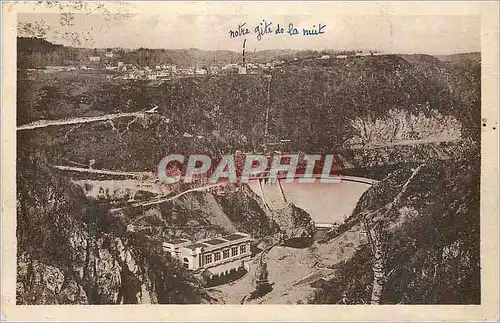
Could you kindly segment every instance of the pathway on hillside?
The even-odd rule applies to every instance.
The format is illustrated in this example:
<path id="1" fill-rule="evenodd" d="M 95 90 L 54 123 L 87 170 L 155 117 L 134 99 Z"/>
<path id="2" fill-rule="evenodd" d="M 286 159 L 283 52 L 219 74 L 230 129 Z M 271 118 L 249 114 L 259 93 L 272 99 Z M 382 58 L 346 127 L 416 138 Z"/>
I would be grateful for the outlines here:
<path id="1" fill-rule="evenodd" d="M 191 192 L 198 191 L 205 191 L 219 186 L 228 184 L 228 182 L 220 182 L 218 183 L 206 185 L 199 187 L 192 188 L 182 192 L 174 196 L 170 197 L 156 198 L 148 201 L 133 203 L 127 207 L 133 207 L 146 206 L 168 202 L 176 199 L 182 196 Z M 350 176 L 341 176 L 342 180 L 358 182 L 366 183 L 367 184 L 374 185 L 377 181 L 375 180 Z M 124 208 L 115 208 L 110 211 L 117 211 Z M 259 179 L 257 178 L 252 178 L 252 180 Z"/>
<path id="2" fill-rule="evenodd" d="M 424 139 L 406 140 L 402 140 L 381 144 L 374 144 L 368 145 L 361 147 L 352 147 L 353 150 L 372 149 L 383 148 L 387 147 L 400 146 L 414 145 L 427 144 L 439 143 L 450 142 L 457 142 L 463 140 L 460 138 L 434 138 L 432 139 Z"/>
<path id="3" fill-rule="evenodd" d="M 149 179 L 154 181 L 154 174 L 150 172 L 130 172 L 107 170 L 103 170 L 79 167 L 56 165 L 50 166 L 59 170 L 76 172 L 98 174 L 116 176 L 128 176 L 140 179 L 142 180 Z M 161 196 L 146 201 L 138 202 L 134 201 L 126 207 L 136 207 L 153 205 L 171 201 L 191 192 L 198 191 L 205 191 L 225 184 L 228 182 L 221 182 L 217 183 L 206 185 L 189 189 L 171 197 Z M 371 179 L 353 176 L 334 176 L 329 179 L 329 182 L 335 183 L 339 183 L 343 181 L 356 182 L 370 185 L 374 185 L 379 181 Z M 253 181 L 259 180 L 259 184 L 263 180 L 267 180 L 270 175 L 265 175 L 248 178 Z M 286 175 L 281 174 L 277 176 L 278 183 L 282 180 L 286 180 Z M 321 174 L 313 174 L 308 178 L 321 179 Z M 305 175 L 298 174 L 293 178 L 296 180 L 303 178 Z M 116 211 L 123 209 L 123 208 L 115 208 L 111 210 Z M 286 200 L 283 195 L 283 191 L 281 190 L 281 196 Z M 268 201 L 264 200 L 265 204 Z M 286 202 L 283 206 L 287 204 Z"/>
<path id="4" fill-rule="evenodd" d="M 18 131 L 25 130 L 29 130 L 38 128 L 42 128 L 52 126 L 56 126 L 77 124 L 104 121 L 120 118 L 127 117 L 143 117 L 147 115 L 147 114 L 156 113 L 156 109 L 154 108 L 149 110 L 145 111 L 126 113 L 109 114 L 107 115 L 88 117 L 80 117 L 69 119 L 47 120 L 40 120 L 24 125 L 18 126 L 17 129 Z"/>
<path id="5" fill-rule="evenodd" d="M 182 196 L 191 192 L 199 191 L 203 191 L 220 186 L 225 184 L 227 183 L 221 182 L 223 183 L 218 183 L 195 188 L 189 189 L 178 194 L 174 196 L 170 197 L 159 198 L 147 201 L 134 203 L 128 206 L 129 207 L 133 207 L 146 206 L 158 204 L 168 202 L 176 199 Z M 119 210 L 124 209 L 122 208 L 115 208 L 110 210 L 110 212 L 118 211 Z"/>
<path id="6" fill-rule="evenodd" d="M 84 173 L 89 173 L 106 175 L 119 176 L 128 176 L 138 178 L 152 178 L 154 173 L 148 172 L 132 172 L 116 171 L 101 169 L 102 170 L 97 169 L 77 167 L 57 165 L 51 165 L 51 167 L 57 169 L 66 171 L 70 171 Z"/>

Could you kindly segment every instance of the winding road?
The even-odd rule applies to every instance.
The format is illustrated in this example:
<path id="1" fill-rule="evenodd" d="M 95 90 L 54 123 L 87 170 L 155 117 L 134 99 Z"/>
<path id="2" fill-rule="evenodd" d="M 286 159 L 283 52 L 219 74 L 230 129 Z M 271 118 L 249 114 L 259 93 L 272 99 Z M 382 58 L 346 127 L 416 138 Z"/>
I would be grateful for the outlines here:
<path id="1" fill-rule="evenodd" d="M 156 108 L 154 108 L 149 110 L 145 111 L 126 113 L 109 114 L 107 115 L 88 117 L 79 117 L 70 119 L 48 120 L 40 120 L 24 125 L 18 126 L 16 131 L 28 130 L 47 127 L 52 126 L 57 126 L 77 124 L 104 121 L 120 118 L 127 117 L 143 117 L 149 114 L 156 113 Z"/>
<path id="2" fill-rule="evenodd" d="M 133 207 L 146 206 L 163 203 L 174 200 L 182 196 L 191 192 L 199 191 L 203 191 L 216 187 L 226 184 L 227 183 L 215 183 L 217 184 L 213 184 L 200 187 L 192 188 L 170 197 L 167 197 L 159 198 L 143 202 L 140 202 L 134 203 L 128 206 L 129 207 Z M 112 212 L 118 211 L 124 208 L 115 208 L 110 210 Z"/>
<path id="3" fill-rule="evenodd" d="M 51 167 L 60 170 L 67 171 L 71 171 L 85 173 L 100 174 L 104 175 L 121 176 L 128 176 L 142 179 L 147 178 L 152 178 L 154 173 L 148 172 L 130 172 L 114 171 L 102 169 L 103 170 L 89 168 L 77 167 L 57 165 L 51 165 Z"/>
<path id="4" fill-rule="evenodd" d="M 64 171 L 88 173 L 117 176 L 128 176 L 140 179 L 154 179 L 154 174 L 150 172 L 127 172 L 107 170 L 103 170 L 87 168 L 67 166 L 57 165 L 51 165 L 53 168 Z M 142 202 L 133 202 L 127 207 L 133 207 L 146 206 L 158 204 L 171 201 L 191 192 L 200 191 L 204 191 L 229 183 L 226 181 L 193 188 L 187 190 L 179 193 L 173 196 L 165 196 Z M 345 181 L 361 183 L 371 185 L 375 185 L 378 181 L 373 179 L 351 176 L 334 176 L 329 178 L 332 183 L 338 183 Z M 257 176 L 249 178 L 249 180 L 266 180 L 270 178 L 267 174 L 263 176 Z M 276 177 L 278 181 L 287 180 L 287 175 L 280 174 Z M 321 179 L 321 174 L 313 174 L 307 178 Z M 296 175 L 293 180 L 304 178 L 304 175 Z M 115 208 L 110 211 L 117 211 L 124 208 Z M 323 223 L 324 227 L 327 224 Z"/>

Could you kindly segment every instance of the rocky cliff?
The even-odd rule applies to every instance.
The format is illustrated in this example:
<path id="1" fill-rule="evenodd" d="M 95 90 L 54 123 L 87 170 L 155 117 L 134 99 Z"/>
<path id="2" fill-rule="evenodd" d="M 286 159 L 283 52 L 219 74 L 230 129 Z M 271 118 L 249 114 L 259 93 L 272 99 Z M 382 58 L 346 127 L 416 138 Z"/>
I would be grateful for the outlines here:
<path id="1" fill-rule="evenodd" d="M 310 218 L 291 204 L 273 211 L 245 185 L 230 186 L 224 194 L 205 192 L 187 194 L 173 201 L 142 208 L 126 209 L 110 214 L 106 204 L 87 199 L 81 190 L 44 165 L 70 162 L 88 165 L 89 160 L 95 159 L 94 168 L 130 171 L 153 171 L 165 153 L 205 153 L 213 156 L 239 149 L 260 151 L 263 140 L 266 110 L 270 111 L 268 140 L 290 139 L 293 151 L 335 153 L 335 165 L 364 172 L 383 181 L 365 193 L 349 221 L 361 222 L 361 216 L 393 201 L 416 168 L 422 166 L 390 212 L 379 214 L 390 242 L 386 250 L 387 279 L 381 300 L 388 303 L 477 303 L 479 299 L 479 166 L 479 152 L 466 152 L 472 147 L 478 146 L 480 130 L 480 54 L 468 54 L 460 59 L 442 60 L 426 55 L 397 56 L 388 55 L 340 60 L 301 60 L 288 63 L 273 71 L 270 84 L 265 75 L 229 76 L 179 79 L 159 86 L 149 86 L 144 82 L 88 82 L 82 79 L 67 80 L 40 73 L 34 81 L 18 76 L 17 121 L 24 123 L 43 118 L 54 119 L 134 111 L 158 105 L 158 114 L 76 126 L 70 125 L 17 133 L 18 167 L 17 172 L 18 304 L 43 303 L 195 303 L 212 301 L 189 273 L 162 256 L 161 240 L 179 237 L 198 239 L 242 230 L 259 239 L 302 236 L 312 231 Z M 333 303 L 347 289 L 353 302 L 367 301 L 372 278 L 370 250 L 366 247 L 359 250 L 338 276 L 317 295 L 316 302 Z M 84 95 L 91 96 L 91 104 L 80 104 Z M 443 137 L 455 141 L 431 142 Z M 417 145 L 406 141 L 423 140 Z"/>
<path id="2" fill-rule="evenodd" d="M 292 204 L 284 204 L 282 208 L 276 209 L 270 209 L 258 195 L 246 184 L 228 185 L 221 191 L 192 192 L 172 201 L 144 208 L 137 208 L 125 210 L 123 215 L 128 223 L 133 223 L 134 230 L 167 238 L 184 238 L 195 240 L 241 231 L 251 234 L 256 240 L 280 236 L 292 238 L 312 235 L 315 230 L 313 221 L 308 213 Z"/>
<path id="3" fill-rule="evenodd" d="M 292 203 L 289 203 L 286 207 L 280 210 L 275 211 L 273 215 L 273 221 L 279 224 L 280 229 L 282 233 L 282 239 L 284 240 L 296 238 L 311 238 L 316 231 L 314 220 L 313 222 L 308 213 L 296 206 Z"/>
<path id="4" fill-rule="evenodd" d="M 268 141 L 291 140 L 290 147 L 281 147 L 293 151 L 340 153 L 343 148 L 361 145 L 384 145 L 409 140 L 425 140 L 429 141 L 470 137 L 478 142 L 480 126 L 480 54 L 474 53 L 455 62 L 443 61 L 428 55 L 392 55 L 324 60 L 300 60 L 287 63 L 273 71 L 270 84 L 265 75 L 249 75 L 242 77 L 225 75 L 180 79 L 157 86 L 149 86 L 144 82 L 97 82 L 88 84 L 85 80 L 77 79 L 67 82 L 54 76 L 34 81 L 18 77 L 18 103 L 18 119 L 57 119 L 62 112 L 65 118 L 79 116 L 115 113 L 119 110 L 128 112 L 158 106 L 158 115 L 153 114 L 142 118 L 124 118 L 106 122 L 53 128 L 50 133 L 43 129 L 19 135 L 26 145 L 37 145 L 51 151 L 51 162 L 60 163 L 62 158 L 83 164 L 94 158 L 96 168 L 130 171 L 153 171 L 166 152 L 185 153 L 195 152 L 213 155 L 238 150 L 261 150 L 265 126 L 265 115 L 269 107 Z M 78 103 L 80 96 L 85 94 L 94 97 L 91 107 Z M 36 117 L 40 111 L 47 111 L 48 115 Z"/>
<path id="5" fill-rule="evenodd" d="M 38 157 L 24 155 L 22 150 L 18 160 L 24 167 L 18 174 L 17 202 L 18 207 L 17 223 L 18 255 L 17 272 L 17 304 L 104 304 L 127 303 L 196 303 L 212 301 L 211 297 L 204 292 L 192 275 L 175 262 L 171 262 L 163 255 L 161 242 L 135 232 L 127 232 L 123 223 L 118 218 L 110 217 L 105 207 L 85 198 L 80 188 L 48 169 Z"/>
<path id="6" fill-rule="evenodd" d="M 361 223 L 366 231 L 378 231 L 374 237 L 379 243 L 370 243 L 358 250 L 352 259 L 345 263 L 334 278 L 318 291 L 312 301 L 316 303 L 334 303 L 339 301 L 346 292 L 351 303 L 370 303 L 374 284 L 374 260 L 373 251 L 377 254 L 384 270 L 380 272 L 382 280 L 380 302 L 385 303 L 438 304 L 479 304 L 481 299 L 479 247 L 479 193 L 480 175 L 478 151 L 471 150 L 461 158 L 451 161 L 435 161 L 422 164 L 416 167 L 406 167 L 396 171 L 364 193 L 347 223 Z"/>
<path id="7" fill-rule="evenodd" d="M 18 304 L 112 304 L 135 303 L 203 303 L 217 301 L 204 290 L 190 272 L 182 268 L 178 262 L 170 260 L 164 255 L 161 242 L 173 238 L 181 237 L 193 240 L 239 231 L 249 232 L 256 239 L 276 240 L 278 236 L 290 238 L 311 235 L 314 231 L 314 224 L 306 212 L 292 205 L 278 211 L 267 210 L 259 197 L 246 185 L 231 186 L 221 195 L 209 192 L 199 192 L 188 194 L 176 200 L 151 207 L 125 210 L 120 212 L 109 212 L 107 204 L 86 198 L 81 188 L 44 166 L 43 158 L 24 155 L 22 149 L 18 162 L 24 166 L 18 174 L 18 225 L 17 229 L 18 247 L 17 282 Z"/>

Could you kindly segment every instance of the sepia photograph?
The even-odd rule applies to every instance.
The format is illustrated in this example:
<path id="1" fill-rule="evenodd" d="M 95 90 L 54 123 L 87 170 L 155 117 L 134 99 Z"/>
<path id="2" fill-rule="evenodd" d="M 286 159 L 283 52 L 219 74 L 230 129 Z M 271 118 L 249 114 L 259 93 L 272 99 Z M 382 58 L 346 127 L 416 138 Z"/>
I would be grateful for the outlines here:
<path id="1" fill-rule="evenodd" d="M 13 183 L 1 187 L 13 190 L 12 213 L 15 262 L 11 265 L 15 281 L 15 305 L 122 305 L 126 304 L 293 305 L 485 305 L 483 230 L 497 230 L 498 195 L 492 196 L 488 215 L 483 210 L 484 172 L 496 182 L 499 170 L 484 168 L 485 131 L 492 142 L 498 138 L 496 120 L 484 118 L 484 53 L 481 15 L 463 11 L 459 14 L 391 14 L 381 9 L 367 14 L 316 9 L 296 11 L 264 10 L 266 3 L 245 4 L 250 7 L 262 6 L 262 10 L 245 10 L 233 3 L 234 11 L 222 11 L 223 3 L 193 3 L 184 11 L 167 10 L 176 4 L 131 3 L 39 1 L 16 13 L 12 74 L 15 81 L 12 127 Z M 492 259 L 498 260 L 496 231 L 492 235 Z M 487 215 L 494 226 L 481 226 Z"/>

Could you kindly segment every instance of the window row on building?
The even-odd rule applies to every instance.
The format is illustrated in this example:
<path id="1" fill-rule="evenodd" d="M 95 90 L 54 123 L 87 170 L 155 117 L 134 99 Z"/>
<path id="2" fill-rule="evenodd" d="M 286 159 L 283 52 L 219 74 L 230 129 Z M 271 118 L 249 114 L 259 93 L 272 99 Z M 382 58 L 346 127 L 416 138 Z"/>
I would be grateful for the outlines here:
<path id="1" fill-rule="evenodd" d="M 220 259 L 228 259 L 228 258 L 237 256 L 243 254 L 247 252 L 247 245 L 242 245 L 238 246 L 234 246 L 229 249 L 225 249 L 221 251 L 217 251 L 210 254 L 208 254 L 204 255 L 204 262 L 205 264 L 209 264 L 213 262 L 217 262 L 222 260 Z"/>

